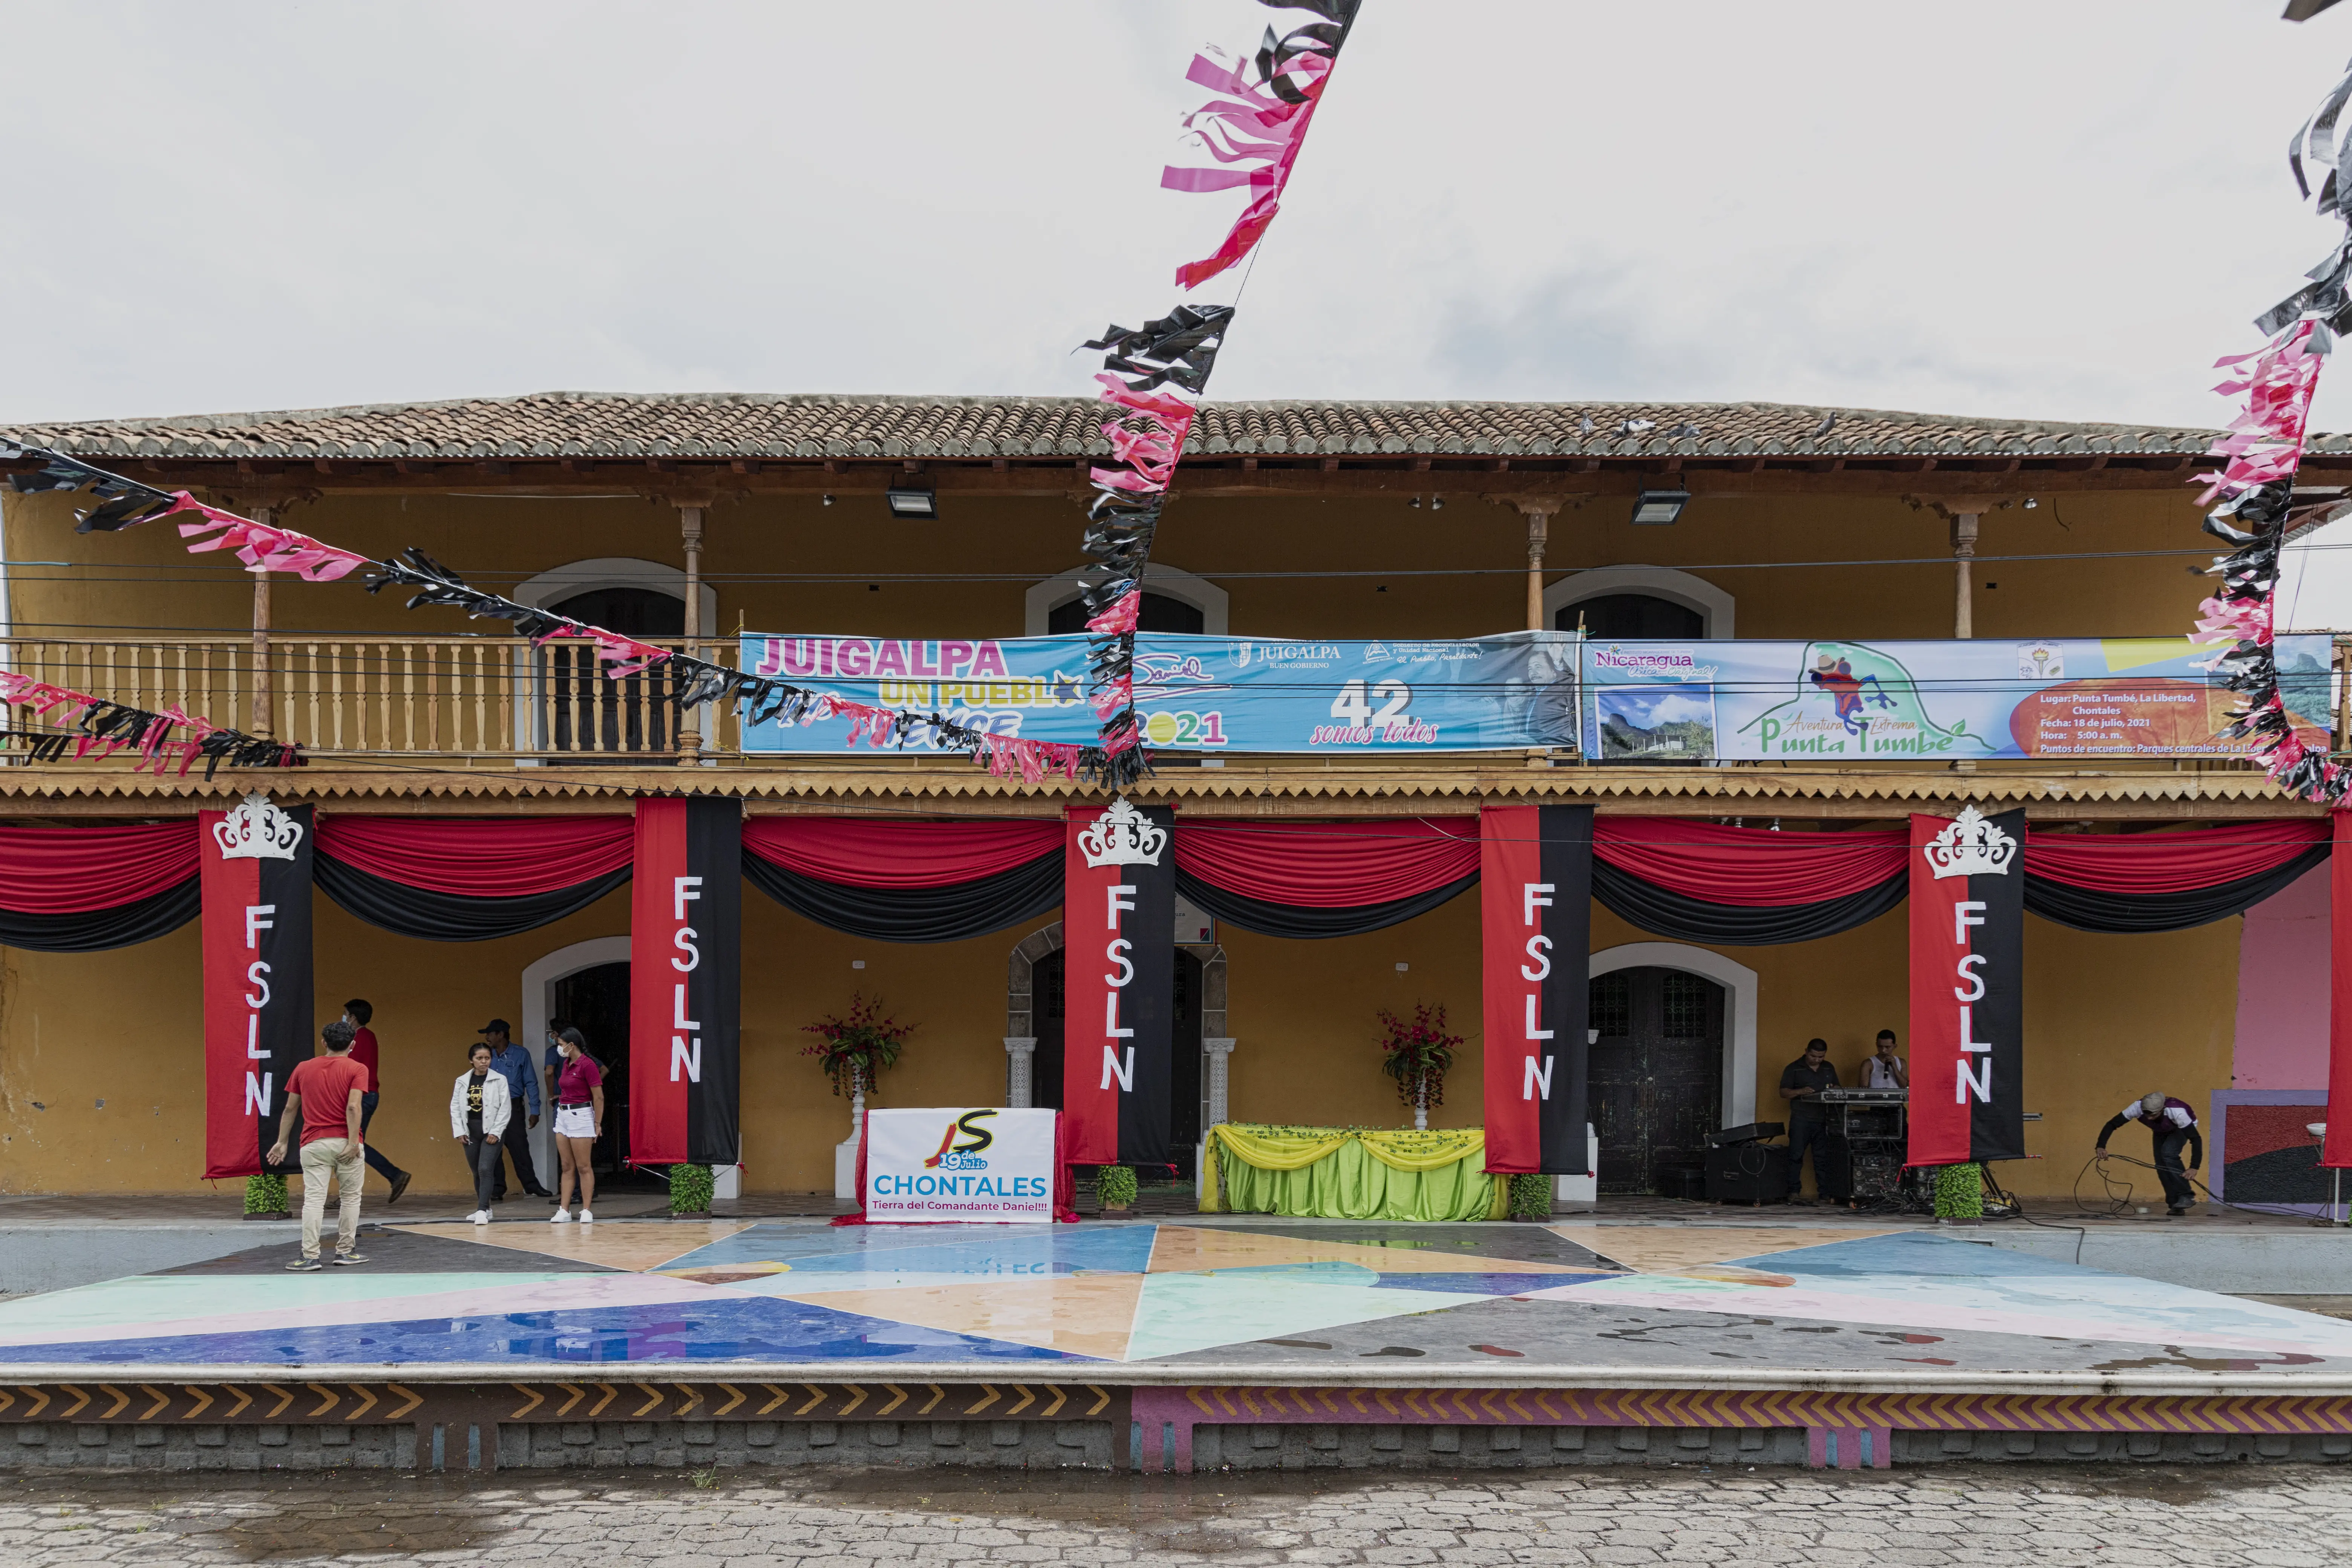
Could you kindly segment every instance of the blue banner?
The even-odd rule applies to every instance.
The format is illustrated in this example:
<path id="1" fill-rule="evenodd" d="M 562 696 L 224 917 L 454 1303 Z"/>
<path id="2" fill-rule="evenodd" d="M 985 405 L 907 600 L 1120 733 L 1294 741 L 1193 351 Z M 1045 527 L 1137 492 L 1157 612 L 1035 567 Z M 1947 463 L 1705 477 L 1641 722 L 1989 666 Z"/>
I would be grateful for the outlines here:
<path id="1" fill-rule="evenodd" d="M 1584 747 L 1594 762 L 1937 760 L 2114 756 L 2233 756 L 2246 753 L 2247 742 L 2220 738 L 2234 698 L 2219 677 L 2198 667 L 2217 649 L 2173 638 L 1897 641 L 1591 641 L 1584 646 Z M 2275 639 L 2282 690 L 2306 742 L 2326 749 L 2332 638 L 2324 635 L 2284 635 Z"/>
<path id="2" fill-rule="evenodd" d="M 1572 633 L 1528 632 L 1467 640 L 1330 640 L 1140 633 L 1135 651 L 1136 698 L 1150 748 L 1175 751 L 1330 754 L 1571 747 L 1577 731 L 1577 638 Z M 1006 736 L 1084 744 L 1097 740 L 1096 717 L 1084 700 L 1088 638 L 1084 634 L 1024 638 L 907 640 L 845 637 L 745 635 L 740 645 L 741 668 L 870 706 L 908 710 Z M 752 752 L 838 752 L 847 741 L 850 720 L 839 717 L 803 725 L 777 722 L 745 727 L 744 749 Z"/>

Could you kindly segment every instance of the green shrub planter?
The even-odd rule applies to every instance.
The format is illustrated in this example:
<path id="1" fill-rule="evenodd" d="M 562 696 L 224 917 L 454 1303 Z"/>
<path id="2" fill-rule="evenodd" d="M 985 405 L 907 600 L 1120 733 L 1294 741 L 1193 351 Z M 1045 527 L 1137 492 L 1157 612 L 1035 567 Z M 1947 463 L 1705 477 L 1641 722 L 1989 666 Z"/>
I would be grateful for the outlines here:
<path id="1" fill-rule="evenodd" d="M 1935 1214 L 1938 1219 L 1980 1219 L 1983 1215 L 1983 1187 L 1979 1165 L 1971 1163 L 1940 1166 L 1935 1173 Z"/>
<path id="2" fill-rule="evenodd" d="M 291 1217 L 287 1181 L 283 1175 L 265 1174 L 249 1175 L 246 1180 L 243 1214 L 247 1220 L 280 1220 Z"/>
<path id="3" fill-rule="evenodd" d="M 1125 1211 L 1132 1206 L 1138 1194 L 1139 1184 L 1136 1173 L 1131 1168 L 1118 1165 L 1097 1167 L 1096 1173 L 1096 1188 L 1098 1204 L 1105 1210 Z"/>
<path id="4" fill-rule="evenodd" d="M 668 1167 L 669 1193 L 669 1209 L 673 1216 L 705 1218 L 709 1216 L 715 1187 L 715 1177 L 711 1167 L 700 1164 L 680 1163 Z"/>
<path id="5" fill-rule="evenodd" d="M 1553 1178 L 1540 1173 L 1516 1173 L 1508 1177 L 1508 1215 L 1512 1220 L 1526 1221 L 1548 1220 L 1550 1216 L 1553 1194 Z"/>

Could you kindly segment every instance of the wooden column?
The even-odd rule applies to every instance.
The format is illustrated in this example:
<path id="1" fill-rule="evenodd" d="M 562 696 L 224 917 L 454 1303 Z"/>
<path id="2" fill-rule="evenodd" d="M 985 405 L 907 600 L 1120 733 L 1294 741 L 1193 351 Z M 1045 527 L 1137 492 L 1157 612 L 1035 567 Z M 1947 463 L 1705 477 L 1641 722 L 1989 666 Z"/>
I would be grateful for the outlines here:
<path id="1" fill-rule="evenodd" d="M 252 682 L 248 731 L 259 737 L 274 737 L 274 700 L 272 689 L 269 636 L 272 622 L 271 579 L 269 573 L 253 573 L 253 594 L 251 662 Z M 278 507 L 259 506 L 251 510 L 250 520 L 267 526 L 274 526 Z"/>
<path id="2" fill-rule="evenodd" d="M 1954 510 L 1950 514 L 1950 535 L 1955 562 L 1955 616 L 1953 636 L 1960 640 L 1973 638 L 1972 592 L 1972 572 L 1981 513 Z"/>
<path id="3" fill-rule="evenodd" d="M 1526 518 L 1528 533 L 1527 628 L 1534 632 L 1547 629 L 1544 613 L 1544 562 L 1549 518 L 1563 507 L 1563 500 L 1557 497 L 1516 497 L 1513 503 Z"/>
<path id="4" fill-rule="evenodd" d="M 699 652 L 692 645 L 705 634 L 701 626 L 700 579 L 704 524 L 707 500 L 676 500 L 679 516 L 685 563 L 684 633 L 690 651 Z M 692 709 L 680 711 L 677 741 L 680 763 L 692 763 L 698 757 L 703 738 L 703 709 Z"/>

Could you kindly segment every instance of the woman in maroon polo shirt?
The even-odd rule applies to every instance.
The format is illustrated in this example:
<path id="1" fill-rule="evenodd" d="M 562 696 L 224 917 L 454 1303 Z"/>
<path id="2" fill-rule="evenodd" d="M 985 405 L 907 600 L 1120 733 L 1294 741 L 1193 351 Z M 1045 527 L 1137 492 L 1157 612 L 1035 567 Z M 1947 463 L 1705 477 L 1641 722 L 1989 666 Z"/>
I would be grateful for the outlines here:
<path id="1" fill-rule="evenodd" d="M 554 1138 L 560 1160 L 557 1207 L 551 1223 L 572 1223 L 571 1203 L 575 1176 L 578 1184 L 581 1222 L 593 1222 L 593 1150 L 601 1130 L 604 1109 L 601 1066 L 586 1053 L 584 1036 L 575 1027 L 565 1026 L 557 1037 L 562 1061 L 556 1077 Z"/>

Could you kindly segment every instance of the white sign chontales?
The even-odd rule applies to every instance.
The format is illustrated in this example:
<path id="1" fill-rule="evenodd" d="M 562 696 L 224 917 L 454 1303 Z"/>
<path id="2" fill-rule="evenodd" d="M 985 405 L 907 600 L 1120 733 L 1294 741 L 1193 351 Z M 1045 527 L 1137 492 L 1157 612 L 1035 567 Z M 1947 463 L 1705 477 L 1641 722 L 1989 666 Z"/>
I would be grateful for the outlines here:
<path id="1" fill-rule="evenodd" d="M 866 1218 L 874 1223 L 1052 1223 L 1055 1111 L 1049 1109 L 934 1109 L 870 1110 L 866 1116 Z"/>

